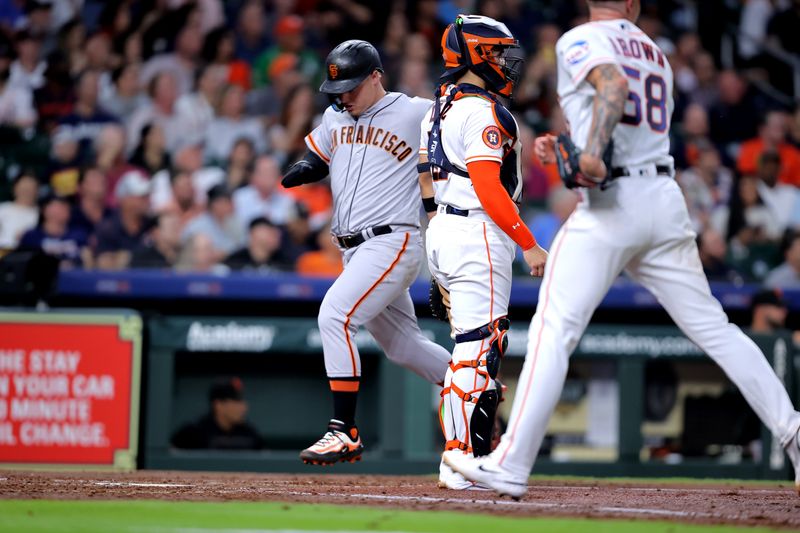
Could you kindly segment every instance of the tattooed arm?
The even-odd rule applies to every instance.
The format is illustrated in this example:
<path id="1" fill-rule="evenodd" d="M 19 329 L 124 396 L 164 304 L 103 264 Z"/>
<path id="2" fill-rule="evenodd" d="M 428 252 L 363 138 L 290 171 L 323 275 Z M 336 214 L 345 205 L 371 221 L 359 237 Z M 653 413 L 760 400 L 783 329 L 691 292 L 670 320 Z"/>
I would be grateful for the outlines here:
<path id="1" fill-rule="evenodd" d="M 610 64 L 602 64 L 592 69 L 586 79 L 597 90 L 594 98 L 593 115 L 586 146 L 582 153 L 580 163 L 581 171 L 588 176 L 601 178 L 605 176 L 607 171 L 602 160 L 603 154 L 610 140 L 613 131 L 623 115 L 625 103 L 628 96 L 628 81 L 616 67 Z"/>

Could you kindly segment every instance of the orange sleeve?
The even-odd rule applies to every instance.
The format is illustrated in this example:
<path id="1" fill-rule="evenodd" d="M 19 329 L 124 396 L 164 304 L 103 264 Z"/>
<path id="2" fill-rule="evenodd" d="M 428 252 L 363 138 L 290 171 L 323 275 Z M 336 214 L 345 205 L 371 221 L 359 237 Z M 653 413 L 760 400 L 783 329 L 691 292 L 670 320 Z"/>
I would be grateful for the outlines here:
<path id="1" fill-rule="evenodd" d="M 467 164 L 468 173 L 473 183 L 474 189 L 484 209 L 493 221 L 519 245 L 523 250 L 527 250 L 535 246 L 536 242 L 531 232 L 521 219 L 516 206 L 502 185 L 500 178 L 500 163 L 494 161 L 478 160 Z"/>

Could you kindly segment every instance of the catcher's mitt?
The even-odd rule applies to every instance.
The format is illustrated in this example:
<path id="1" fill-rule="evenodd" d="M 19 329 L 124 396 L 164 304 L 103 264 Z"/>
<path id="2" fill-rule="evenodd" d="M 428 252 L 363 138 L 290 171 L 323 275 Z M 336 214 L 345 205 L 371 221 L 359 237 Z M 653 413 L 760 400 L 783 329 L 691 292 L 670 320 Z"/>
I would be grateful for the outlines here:
<path id="1" fill-rule="evenodd" d="M 579 161 L 582 151 L 577 147 L 569 136 L 565 134 L 558 135 L 555 147 L 555 152 L 558 171 L 561 178 L 566 187 L 570 189 L 600 184 L 602 190 L 609 181 L 609 176 L 611 172 L 611 157 L 613 153 L 613 141 L 610 141 L 604 153 L 603 158 L 607 171 L 607 176 L 599 180 L 595 178 L 586 177 L 580 170 Z"/>
<path id="2" fill-rule="evenodd" d="M 429 290 L 429 304 L 431 312 L 434 317 L 446 322 L 450 322 L 450 303 L 449 292 L 439 285 L 435 278 L 432 278 Z"/>

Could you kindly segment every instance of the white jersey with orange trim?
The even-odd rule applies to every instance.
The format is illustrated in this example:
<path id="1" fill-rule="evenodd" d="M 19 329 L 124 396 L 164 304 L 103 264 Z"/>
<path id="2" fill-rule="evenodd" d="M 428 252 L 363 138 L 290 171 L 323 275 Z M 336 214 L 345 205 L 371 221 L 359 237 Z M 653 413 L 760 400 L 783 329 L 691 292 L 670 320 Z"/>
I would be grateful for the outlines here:
<path id="1" fill-rule="evenodd" d="M 409 97 L 402 93 L 388 92 L 384 97 L 356 119 L 346 112 L 339 112 L 330 107 L 325 111 L 321 123 L 305 138 L 308 148 L 329 164 L 334 205 L 332 220 L 332 232 L 337 235 L 353 234 L 374 226 L 395 225 L 420 227 L 420 201 L 417 169 L 417 150 L 420 122 L 431 106 L 431 100 L 415 97 Z"/>
<path id="2" fill-rule="evenodd" d="M 442 109 L 441 126 L 441 143 L 446 156 L 453 165 L 467 174 L 467 164 L 476 161 L 494 161 L 502 164 L 509 148 L 517 152 L 516 162 L 519 166 L 521 145 L 516 142 L 516 138 L 507 132 L 495 115 L 492 101 L 477 94 L 467 94 L 453 101 L 449 109 Z M 435 199 L 438 204 L 445 204 L 464 210 L 483 209 L 469 177 L 450 174 L 443 179 L 434 178 Z M 431 110 L 423 119 L 420 138 L 420 154 L 426 156 L 433 114 Z M 519 202 L 522 195 L 522 183 L 519 178 L 511 195 L 514 202 Z M 441 105 L 456 85 L 450 85 L 440 100 Z M 516 176 L 522 175 L 518 167 Z"/>
<path id="3" fill-rule="evenodd" d="M 593 112 L 592 103 L 596 90 L 585 78 L 596 65 L 609 64 L 616 66 L 627 78 L 630 92 L 622 120 L 613 132 L 614 147 L 612 161 L 613 167 L 625 167 L 649 164 L 672 165 L 672 158 L 669 154 L 669 132 L 673 107 L 673 71 L 664 54 L 655 43 L 634 24 L 623 19 L 585 23 L 564 34 L 556 44 L 558 63 L 558 95 L 570 132 L 570 136 L 578 148 L 585 149 Z"/>

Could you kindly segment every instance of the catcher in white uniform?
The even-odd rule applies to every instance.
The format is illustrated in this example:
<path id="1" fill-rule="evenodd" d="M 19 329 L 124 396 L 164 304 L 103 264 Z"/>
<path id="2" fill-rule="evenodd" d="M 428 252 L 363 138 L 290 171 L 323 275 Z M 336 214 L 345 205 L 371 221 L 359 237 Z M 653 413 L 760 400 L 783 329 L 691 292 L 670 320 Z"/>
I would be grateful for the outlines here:
<path id="1" fill-rule="evenodd" d="M 333 416 L 326 431 L 318 441 L 300 453 L 302 462 L 322 465 L 360 460 L 364 447 L 354 419 L 361 376 L 361 363 L 354 337 L 359 327 L 364 324 L 391 361 L 410 369 L 435 385 L 443 382 L 449 361 L 448 351 L 426 338 L 419 329 L 408 289 L 418 274 L 424 255 L 420 231 L 420 201 L 416 168 L 416 154 L 421 122 L 432 101 L 385 91 L 381 83 L 382 69 L 378 51 L 366 41 L 350 40 L 335 47 L 326 59 L 327 78 L 319 90 L 330 96 L 333 105 L 325 111 L 320 125 L 307 135 L 308 154 L 288 171 L 282 182 L 287 187 L 318 181 L 330 174 L 333 199 L 332 233 L 343 253 L 344 271 L 328 290 L 321 304 L 318 318 L 326 369 L 333 398 Z"/>
<path id="2" fill-rule="evenodd" d="M 442 48 L 447 70 L 442 78 L 438 101 L 422 125 L 420 157 L 420 185 L 426 211 L 438 213 L 432 218 L 426 234 L 428 262 L 431 272 L 451 303 L 449 317 L 456 344 L 444 383 L 440 415 L 447 448 L 468 457 L 484 455 L 491 451 L 491 435 L 500 394 L 495 381 L 506 342 L 505 334 L 510 325 L 507 316 L 516 244 L 520 246 L 533 275 L 541 275 L 548 254 L 538 245 L 517 212 L 522 186 L 519 176 L 520 149 L 515 118 L 497 99 L 496 94 L 509 96 L 518 77 L 521 60 L 512 56 L 518 43 L 504 25 L 488 17 L 460 15 L 443 33 Z M 456 489 L 473 488 L 473 484 L 442 463 L 440 467 L 440 486 Z"/>
<path id="3" fill-rule="evenodd" d="M 685 334 L 720 365 L 776 439 L 784 446 L 794 466 L 797 486 L 800 491 L 800 449 L 798 441 L 800 414 L 794 409 L 784 387 L 756 345 L 729 321 L 718 301 L 712 296 L 701 266 L 685 201 L 675 180 L 668 136 L 673 105 L 673 72 L 661 49 L 634 24 L 640 12 L 640 0 L 611 1 L 589 0 L 590 21 L 564 34 L 557 43 L 558 95 L 576 147 L 560 165 L 567 186 L 581 187 L 582 201 L 555 238 L 541 287 L 536 311 L 530 326 L 526 360 L 522 370 L 507 430 L 497 448 L 488 456 L 474 459 L 447 451 L 443 461 L 468 479 L 486 484 L 501 494 L 519 498 L 527 491 L 527 480 L 545 434 L 547 422 L 559 398 L 568 367 L 568 360 L 597 306 L 622 270 L 651 291 Z M 549 135 L 536 139 L 535 153 L 545 162 L 556 161 L 557 138 Z M 602 157 L 612 140 L 611 167 Z"/>

